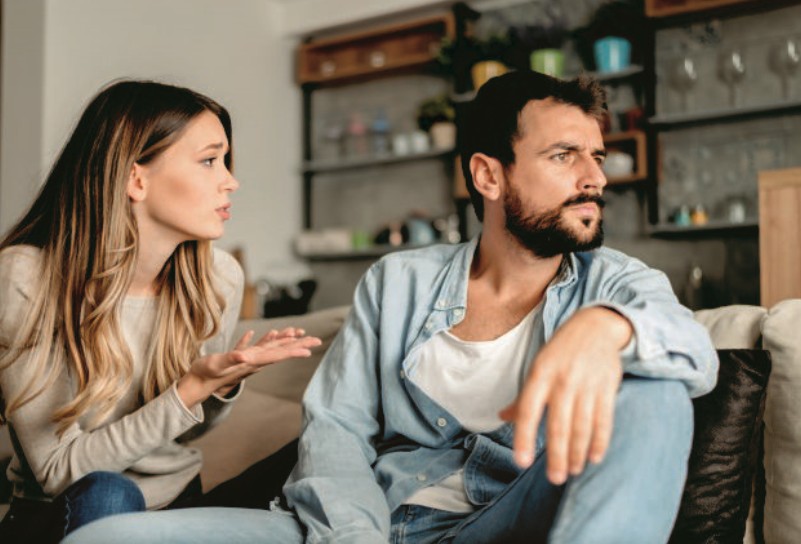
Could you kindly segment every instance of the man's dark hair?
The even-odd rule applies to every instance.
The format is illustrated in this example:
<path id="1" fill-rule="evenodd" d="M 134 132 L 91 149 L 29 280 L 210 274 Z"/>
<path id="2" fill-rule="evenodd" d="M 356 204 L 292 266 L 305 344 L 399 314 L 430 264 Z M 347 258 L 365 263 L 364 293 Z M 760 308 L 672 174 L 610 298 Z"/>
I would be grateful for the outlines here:
<path id="1" fill-rule="evenodd" d="M 606 113 L 605 93 L 601 85 L 594 79 L 588 76 L 581 76 L 574 80 L 564 81 L 533 71 L 523 70 L 508 73 L 491 79 L 482 86 L 473 101 L 467 106 L 460 136 L 460 149 L 463 172 L 472 203 L 479 221 L 483 221 L 484 212 L 482 195 L 475 189 L 469 165 L 473 154 L 482 153 L 497 159 L 506 168 L 515 163 L 513 145 L 520 136 L 518 123 L 520 114 L 527 103 L 533 100 L 552 98 L 558 102 L 579 107 L 587 114 L 601 121 Z"/>

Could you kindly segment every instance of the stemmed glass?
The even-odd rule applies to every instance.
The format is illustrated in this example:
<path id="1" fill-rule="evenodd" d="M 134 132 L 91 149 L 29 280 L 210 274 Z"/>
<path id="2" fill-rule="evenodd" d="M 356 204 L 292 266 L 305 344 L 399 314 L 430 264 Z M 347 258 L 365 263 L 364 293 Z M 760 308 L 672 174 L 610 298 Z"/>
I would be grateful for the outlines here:
<path id="1" fill-rule="evenodd" d="M 685 56 L 674 62 L 670 69 L 668 81 L 669 85 L 680 94 L 680 109 L 684 112 L 688 111 L 689 100 L 688 98 L 689 92 L 695 85 L 698 79 L 698 75 L 693 57 Z"/>
<path id="2" fill-rule="evenodd" d="M 746 69 L 742 53 L 738 48 L 732 48 L 721 54 L 719 58 L 718 73 L 720 78 L 729 88 L 729 102 L 731 107 L 737 107 L 739 103 L 739 91 L 738 86 L 745 76 Z"/>
<path id="3" fill-rule="evenodd" d="M 770 66 L 775 73 L 780 77 L 782 88 L 782 96 L 785 101 L 790 97 L 790 80 L 796 72 L 801 62 L 801 51 L 795 40 L 790 37 L 786 37 L 781 43 L 774 46 L 771 51 L 770 62 Z"/>

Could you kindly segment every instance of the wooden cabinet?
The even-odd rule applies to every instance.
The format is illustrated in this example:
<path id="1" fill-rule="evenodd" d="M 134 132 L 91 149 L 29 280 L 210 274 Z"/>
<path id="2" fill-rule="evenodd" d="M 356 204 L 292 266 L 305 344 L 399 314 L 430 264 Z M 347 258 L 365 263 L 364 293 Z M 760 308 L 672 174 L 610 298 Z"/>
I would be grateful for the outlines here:
<path id="1" fill-rule="evenodd" d="M 301 46 L 298 53 L 298 84 L 340 82 L 402 69 L 419 67 L 431 62 L 438 55 L 442 37 L 453 37 L 454 23 L 451 13 L 432 17 L 327 39 L 314 40 Z"/>
<path id="2" fill-rule="evenodd" d="M 646 0 L 646 14 L 650 17 L 665 17 L 702 11 L 731 6 L 737 4 L 755 3 L 755 0 Z M 772 0 L 759 0 L 762 2 L 769 2 Z"/>
<path id="3" fill-rule="evenodd" d="M 759 216 L 760 276 L 761 304 L 767 308 L 780 301 L 789 298 L 801 298 L 801 218 L 801 167 L 778 170 L 764 171 L 759 174 Z"/>

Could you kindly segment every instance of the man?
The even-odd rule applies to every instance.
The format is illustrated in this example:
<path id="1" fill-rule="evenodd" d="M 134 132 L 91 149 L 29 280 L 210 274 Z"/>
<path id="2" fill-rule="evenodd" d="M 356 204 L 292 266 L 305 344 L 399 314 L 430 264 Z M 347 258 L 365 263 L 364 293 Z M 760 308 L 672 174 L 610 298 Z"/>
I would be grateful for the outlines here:
<path id="1" fill-rule="evenodd" d="M 676 300 L 664 275 L 638 261 L 601 246 L 604 145 L 599 123 L 604 112 L 601 86 L 588 78 L 566 83 L 535 72 L 515 72 L 491 80 L 481 88 L 468 113 L 463 132 L 463 166 L 471 197 L 484 229 L 479 239 L 457 246 L 439 246 L 391 255 L 374 264 L 357 287 L 352 312 L 306 391 L 298 464 L 284 489 L 290 510 L 228 521 L 254 541 L 275 542 L 412 543 L 447 542 L 658 543 L 668 539 L 682 493 L 692 432 L 691 398 L 714 387 L 718 361 L 706 332 Z M 212 532 L 197 515 L 189 525 L 209 542 Z"/>

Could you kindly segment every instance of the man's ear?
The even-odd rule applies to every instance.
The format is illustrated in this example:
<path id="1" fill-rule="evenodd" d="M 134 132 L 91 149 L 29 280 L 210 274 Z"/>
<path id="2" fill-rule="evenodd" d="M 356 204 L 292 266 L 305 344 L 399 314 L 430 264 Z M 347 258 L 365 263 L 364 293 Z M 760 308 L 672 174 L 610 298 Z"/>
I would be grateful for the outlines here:
<path id="1" fill-rule="evenodd" d="M 127 184 L 127 193 L 132 202 L 141 202 L 146 198 L 148 185 L 145 168 L 137 163 L 133 163 Z"/>
<path id="2" fill-rule="evenodd" d="M 501 186 L 503 178 L 503 168 L 500 162 L 496 159 L 482 153 L 474 153 L 470 160 L 470 169 L 473 179 L 474 186 L 479 193 L 487 199 L 491 201 L 497 200 L 501 194 Z"/>

